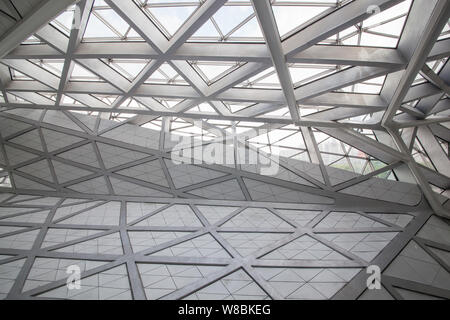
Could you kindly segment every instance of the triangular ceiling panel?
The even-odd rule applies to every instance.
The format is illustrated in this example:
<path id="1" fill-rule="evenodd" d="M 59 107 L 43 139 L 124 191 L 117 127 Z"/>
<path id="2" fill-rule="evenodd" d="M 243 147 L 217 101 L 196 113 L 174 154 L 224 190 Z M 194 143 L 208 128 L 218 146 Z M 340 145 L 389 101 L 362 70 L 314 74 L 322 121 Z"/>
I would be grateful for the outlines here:
<path id="1" fill-rule="evenodd" d="M 81 273 L 103 265 L 107 263 L 106 261 L 90 261 L 70 259 L 44 258 L 37 258 L 34 262 L 23 288 L 24 292 L 52 283 L 54 281 L 63 280 L 71 275 L 65 272 L 69 267 L 75 265 L 79 266 Z"/>
<path id="2" fill-rule="evenodd" d="M 74 63 L 74 68 L 73 66 L 72 72 L 69 78 L 69 81 L 102 81 L 102 79 L 98 76 L 86 68 L 82 66 L 78 63 Z"/>
<path id="3" fill-rule="evenodd" d="M 331 198 L 304 192 L 289 189 L 275 185 L 263 182 L 250 179 L 244 178 L 245 185 L 246 185 L 252 199 L 256 201 L 273 201 L 304 203 L 314 203 L 331 204 L 335 201 Z"/>
<path id="4" fill-rule="evenodd" d="M 156 210 L 168 204 L 158 203 L 153 203 L 131 202 L 127 202 L 127 222 L 129 223 L 144 216 L 150 215 L 152 213 Z"/>
<path id="5" fill-rule="evenodd" d="M 1 136 L 5 139 L 14 134 L 20 132 L 29 128 L 31 128 L 31 125 L 23 122 L 18 121 L 11 119 L 1 117 L 0 120 L 0 132 Z"/>
<path id="6" fill-rule="evenodd" d="M 70 229 L 56 228 L 50 228 L 47 232 L 41 247 L 44 248 L 52 247 L 61 245 L 67 242 L 74 241 L 82 238 L 87 236 L 91 236 L 102 232 L 98 230 L 87 229 L 79 230 Z"/>
<path id="7" fill-rule="evenodd" d="M 47 211 L 42 211 L 31 213 L 20 215 L 8 218 L 5 218 L 0 221 L 4 222 L 8 222 L 29 223 L 44 223 L 46 220 L 50 211 L 46 210 Z"/>
<path id="8" fill-rule="evenodd" d="M 203 61 L 192 61 L 190 64 L 203 79 L 208 85 L 212 84 L 222 78 L 239 68 L 242 64 L 237 62 Z"/>
<path id="9" fill-rule="evenodd" d="M 170 37 L 174 35 L 176 32 L 198 7 L 199 3 L 198 1 L 190 1 L 194 5 L 172 6 L 156 6 L 154 7 L 150 5 L 145 8 L 148 14 L 152 17 L 162 30 L 166 34 Z"/>
<path id="10" fill-rule="evenodd" d="M 133 252 L 140 252 L 144 250 L 150 250 L 154 247 L 160 245 L 165 244 L 179 238 L 187 235 L 192 232 L 179 231 L 181 232 L 167 231 L 161 231 L 163 232 L 155 231 L 129 231 L 128 233 Z"/>
<path id="11" fill-rule="evenodd" d="M 349 259 L 336 251 L 307 235 L 304 235 L 273 251 L 260 258 L 264 260 L 305 260 L 336 261 L 348 261 Z"/>
<path id="12" fill-rule="evenodd" d="M 133 81 L 141 72 L 145 68 L 149 62 L 149 60 L 143 59 L 109 59 L 104 61 L 112 68 L 124 77 L 130 81 Z M 104 99 L 99 99 L 108 103 L 108 100 L 115 97 L 108 96 L 108 98 Z"/>
<path id="13" fill-rule="evenodd" d="M 325 40 L 324 43 L 354 46 L 381 47 L 396 48 L 401 34 L 403 30 L 408 12 L 410 9 L 412 1 L 406 0 L 381 12 L 377 12 L 377 7 L 370 7 L 368 10 L 377 14 L 372 14 L 366 19 L 356 25 L 354 25 Z"/>
<path id="14" fill-rule="evenodd" d="M 130 41 L 143 40 L 130 25 L 116 12 L 107 5 L 104 1 L 96 0 L 94 4 L 82 39 L 87 42 L 108 41 Z"/>
<path id="15" fill-rule="evenodd" d="M 210 234 L 207 234 L 181 243 L 156 252 L 149 255 L 158 256 L 188 257 L 196 257 L 225 258 L 229 258 L 230 256 L 224 249 Z"/>
<path id="16" fill-rule="evenodd" d="M 26 173 L 33 176 L 47 181 L 53 183 L 53 178 L 47 160 L 42 160 L 37 162 L 21 167 L 17 169 L 18 171 Z"/>
<path id="17" fill-rule="evenodd" d="M 220 279 L 213 283 L 193 293 L 187 297 L 187 299 L 198 300 L 264 300 L 268 299 L 267 293 L 243 270 L 241 269 Z"/>
<path id="18" fill-rule="evenodd" d="M 21 230 L 25 231 L 28 228 L 24 227 L 15 227 L 5 226 L 1 226 L 0 229 L 0 235 L 2 235 L 13 232 Z"/>
<path id="19" fill-rule="evenodd" d="M 17 189 L 22 189 L 39 190 L 50 191 L 54 191 L 54 189 L 46 185 L 42 184 L 30 179 L 28 179 L 24 177 L 17 174 L 13 174 L 14 184 Z"/>
<path id="20" fill-rule="evenodd" d="M 217 24 L 222 34 L 225 36 L 233 31 L 237 27 L 244 22 L 247 18 L 251 17 L 254 13 L 252 6 L 246 5 L 248 6 L 224 6 L 220 9 L 217 12 L 213 17 L 214 20 Z"/>
<path id="21" fill-rule="evenodd" d="M 38 151 L 43 151 L 40 135 L 38 130 L 33 130 L 31 131 L 23 134 L 17 137 L 10 140 L 9 141 L 16 144 L 20 145 L 37 150 Z"/>
<path id="22" fill-rule="evenodd" d="M 122 241 L 121 243 L 119 232 L 110 234 L 82 242 L 55 250 L 57 252 L 83 253 L 100 254 L 123 254 Z"/>
<path id="23" fill-rule="evenodd" d="M 192 185 L 196 184 L 216 178 L 221 177 L 227 175 L 221 172 L 201 167 L 183 163 L 177 164 L 170 160 L 165 159 L 165 164 L 167 167 L 170 175 L 176 188 L 181 188 Z"/>
<path id="24" fill-rule="evenodd" d="M 4 237 L 1 238 L 1 247 L 4 248 L 24 250 L 28 250 L 31 249 L 37 236 L 38 236 L 40 230 L 31 230 L 33 231 L 28 231 L 22 232 L 17 234 Z"/>
<path id="25" fill-rule="evenodd" d="M 386 225 L 354 212 L 331 212 L 315 226 L 318 228 L 382 228 L 386 228 Z"/>
<path id="26" fill-rule="evenodd" d="M 43 122 L 46 122 L 50 124 L 59 126 L 77 131 L 83 131 L 80 127 L 73 122 L 67 115 L 60 111 L 51 110 L 47 110 L 43 120 Z"/>
<path id="27" fill-rule="evenodd" d="M 139 222 L 134 226 L 170 226 L 177 227 L 175 226 L 192 227 L 201 227 L 202 225 L 198 218 L 189 206 L 185 205 L 173 205 Z"/>
<path id="28" fill-rule="evenodd" d="M 80 121 L 89 129 L 92 131 L 95 131 L 95 127 L 97 122 L 97 117 L 92 116 L 88 115 L 81 114 L 76 112 L 73 112 L 72 115 Z"/>
<path id="29" fill-rule="evenodd" d="M 330 9 L 334 5 L 316 5 L 316 6 L 312 3 L 309 5 L 302 4 L 296 6 L 295 4 L 291 5 L 281 1 L 276 1 L 272 4 L 272 8 L 278 29 L 280 37 L 284 37 L 292 31 L 297 29 L 302 26 L 306 25 L 314 18 L 320 16 L 324 12 Z M 298 17 L 297 19 L 293 19 L 290 17 L 294 16 Z"/>
<path id="30" fill-rule="evenodd" d="M 145 82 L 145 83 L 150 84 L 170 84 L 187 85 L 187 82 L 180 75 L 171 65 L 167 63 L 163 63 L 155 72 L 153 72 Z"/>
<path id="31" fill-rule="evenodd" d="M 53 160 L 52 162 L 54 170 L 55 170 L 56 177 L 59 183 L 65 183 L 69 181 L 76 180 L 87 176 L 91 174 L 92 174 L 92 172 L 87 170 L 82 169 L 74 166 L 63 163 L 59 161 Z"/>
<path id="32" fill-rule="evenodd" d="M 170 187 L 168 183 L 159 159 L 158 159 L 138 165 L 133 166 L 129 168 L 117 171 L 115 173 L 125 176 L 152 183 L 166 187 Z"/>
<path id="33" fill-rule="evenodd" d="M 16 165 L 32 159 L 37 157 L 37 155 L 12 147 L 8 145 L 5 145 L 5 149 L 6 155 L 11 166 L 12 165 Z"/>
<path id="34" fill-rule="evenodd" d="M 102 202 L 100 201 L 83 201 L 83 203 L 68 203 L 69 205 L 66 204 L 67 199 L 63 204 L 64 206 L 61 207 L 56 210 L 53 221 L 58 220 L 69 215 L 74 215 L 72 214 L 78 213 L 97 206 L 102 204 Z"/>
<path id="35" fill-rule="evenodd" d="M 220 221 L 230 215 L 230 214 L 238 209 L 238 207 L 218 206 L 197 206 L 198 209 L 212 225 Z"/>
<path id="36" fill-rule="evenodd" d="M 48 151 L 51 152 L 71 145 L 79 142 L 83 140 L 82 138 L 77 137 L 69 135 L 55 131 L 43 128 L 42 127 L 42 132 L 46 145 Z"/>
<path id="37" fill-rule="evenodd" d="M 379 1 L 379 6 L 361 6 L 360 1 L 308 1 L 92 0 L 66 6 L 60 1 L 2 1 L 5 27 L 22 44 L 8 49 L 0 64 L 0 212 L 0 298 L 115 299 L 293 299 L 440 298 L 450 285 L 447 223 L 431 213 L 450 208 L 448 185 L 448 99 L 444 85 L 448 78 L 448 4 L 444 1 Z M 376 259 L 386 262 L 384 291 L 370 292 L 355 278 Z M 76 264 L 82 269 L 82 290 L 71 290 L 66 286 L 67 268 Z M 216 142 L 227 159 L 210 165 L 203 152 Z M 36 16 L 48 22 L 24 36 L 22 32 Z M 397 236 L 416 239 L 402 247 Z M 409 231 L 427 219 L 425 226 L 417 234 Z M 183 164 L 171 161 L 183 151 Z M 421 180 L 407 168 L 424 173 Z M 39 255 L 31 263 L 22 257 L 32 257 Z M 427 62 L 418 66 L 416 56 Z"/>
<path id="38" fill-rule="evenodd" d="M 143 153 L 136 151 L 130 150 L 107 144 L 101 143 L 96 143 L 99 150 L 104 164 L 107 169 L 125 164 L 131 162 L 142 159 L 151 155 Z"/>
<path id="39" fill-rule="evenodd" d="M 219 233 L 242 257 L 246 257 L 254 254 L 261 250 L 269 247 L 273 245 L 285 237 L 290 234 L 282 233 L 275 233 L 253 232 L 221 232 Z"/>
<path id="40" fill-rule="evenodd" d="M 88 277 L 82 278 L 81 281 L 86 284 L 79 290 L 69 290 L 66 285 L 36 295 L 41 298 L 60 298 L 78 300 L 131 300 L 132 296 L 127 269 L 125 264 L 124 264 L 117 267 L 106 270 Z"/>
<path id="41" fill-rule="evenodd" d="M 385 179 L 372 178 L 346 188 L 341 191 L 343 193 L 349 194 L 357 196 L 397 203 L 413 206 L 418 204 L 422 199 L 422 194 L 418 186 L 414 184 L 397 181 L 393 181 Z"/>
<path id="42" fill-rule="evenodd" d="M 245 197 L 236 179 L 232 179 L 227 181 L 221 182 L 196 189 L 188 192 L 188 193 L 205 198 L 209 199 L 230 200 L 245 200 Z"/>
<path id="43" fill-rule="evenodd" d="M 265 208 L 248 208 L 243 211 L 231 219 L 221 226 L 225 228 L 228 227 L 244 228 L 259 229 L 263 228 L 284 229 L 294 228 L 285 221 L 278 217 L 267 209 Z"/>
<path id="44" fill-rule="evenodd" d="M 137 265 L 144 289 L 147 300 L 156 300 L 161 298 L 204 279 L 211 274 L 224 270 L 222 266 L 183 265 L 177 264 L 154 264 L 138 263 Z"/>
<path id="45" fill-rule="evenodd" d="M 94 149 L 92 144 L 90 143 L 84 145 L 58 154 L 57 156 L 64 159 L 76 162 L 93 167 L 99 168 L 100 166 Z"/>
<path id="46" fill-rule="evenodd" d="M 77 192 L 88 194 L 109 194 L 109 191 L 104 177 L 99 177 L 97 178 L 91 179 L 86 181 L 75 184 L 68 187 L 68 188 Z"/>
<path id="47" fill-rule="evenodd" d="M 119 195 L 140 196 L 159 197 L 163 197 L 165 198 L 170 197 L 174 197 L 171 194 L 157 190 L 146 187 L 125 181 L 113 178 L 110 178 L 111 183 L 115 193 Z"/>

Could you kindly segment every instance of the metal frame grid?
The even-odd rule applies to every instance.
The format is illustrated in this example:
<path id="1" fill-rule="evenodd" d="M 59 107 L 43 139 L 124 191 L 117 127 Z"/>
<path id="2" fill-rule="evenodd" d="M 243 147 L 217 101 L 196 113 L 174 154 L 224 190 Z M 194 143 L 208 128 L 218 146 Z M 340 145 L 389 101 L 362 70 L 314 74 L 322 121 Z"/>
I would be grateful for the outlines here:
<path id="1" fill-rule="evenodd" d="M 450 271 L 443 252 L 449 253 L 448 238 L 435 239 L 424 231 L 435 218 L 446 227 L 446 222 L 432 214 L 448 218 L 448 199 L 436 193 L 446 194 L 449 184 L 448 159 L 448 63 L 449 45 L 444 26 L 449 24 L 449 1 L 412 1 L 396 48 L 360 47 L 363 32 L 373 32 L 362 23 L 373 14 L 368 7 L 384 11 L 403 1 L 341 1 L 281 38 L 273 8 L 278 2 L 254 1 L 248 4 L 255 11 L 217 42 L 191 37 L 208 21 L 214 21 L 214 14 L 229 4 L 224 1 L 202 1 L 175 33 L 160 29 L 140 2 L 108 0 L 104 3 L 129 25 L 125 33 L 115 32 L 122 39 L 112 42 L 85 41 L 83 37 L 95 4 L 90 0 L 76 2 L 79 21 L 64 33 L 64 24 L 49 21 L 75 1 L 49 1 L 36 2 L 34 10 L 25 16 L 7 0 L 4 11 L 17 24 L 3 34 L 0 43 L 1 114 L 0 161 L 12 187 L 0 187 L 2 191 L 18 194 L 1 202 L 1 242 L 26 232 L 37 232 L 28 249 L 0 249 L 0 268 L 6 298 L 72 297 L 58 289 L 66 280 L 60 277 L 30 290 L 22 291 L 39 271 L 38 259 L 55 259 L 106 261 L 82 273 L 83 280 L 99 277 L 89 293 L 78 297 L 153 299 L 153 292 L 166 292 L 157 297 L 165 299 L 227 297 L 357 299 L 371 296 L 365 289 L 365 266 L 373 263 L 383 268 L 385 298 L 409 299 L 412 292 L 430 297 L 449 298 L 448 287 L 393 272 L 407 259 L 415 259 L 410 250 L 423 250 L 445 273 Z M 177 169 L 168 165 L 171 148 L 167 138 L 181 134 L 183 128 L 194 128 L 201 124 L 200 144 L 208 145 L 211 140 L 230 143 L 222 134 L 228 130 L 250 139 L 294 125 L 302 137 L 310 163 L 280 157 L 282 174 L 274 177 L 261 175 L 236 163 L 231 166 L 196 164 Z M 153 287 L 145 280 L 156 275 L 139 267 L 155 264 L 222 267 L 168 293 L 162 285 Z M 345 158 L 352 166 L 349 146 L 367 155 L 365 166 L 371 165 L 372 171 L 353 174 L 329 167 L 316 132 L 341 142 Z M 104 204 L 109 200 L 121 203 L 115 226 L 99 223 L 63 223 Z M 183 215 L 192 213 L 199 225 L 134 225 L 177 205 L 186 205 Z M 385 244 L 371 257 L 347 247 L 333 236 L 355 237 L 362 234 L 380 239 L 384 233 L 394 237 L 376 241 Z M 313 240 L 293 245 L 290 253 L 319 254 L 307 245 L 322 247 L 319 251 L 343 256 L 342 260 L 296 258 L 263 259 L 269 252 L 276 252 L 307 235 Z M 135 253 L 130 232 L 190 232 Z M 114 234 L 120 236 L 94 245 L 120 247 L 123 254 L 61 252 L 57 250 Z M 324 73 L 294 84 L 290 67 L 297 65 L 337 66 L 337 72 Z M 98 231 L 58 245 L 42 248 L 49 231 L 66 229 Z M 321 269 L 310 279 L 292 280 L 283 286 L 267 270 L 312 272 Z M 257 18 L 262 36 L 237 43 L 232 33 Z M 260 248 L 247 255 L 239 251 L 239 242 L 223 235 L 263 234 L 262 239 L 246 240 Z M 126 208 L 131 202 L 166 204 L 131 222 L 126 218 L 135 213 Z M 279 88 L 254 88 L 254 76 L 268 70 L 279 78 Z M 339 35 L 331 47 L 328 38 L 355 25 L 359 39 L 355 46 L 345 46 Z M 355 93 L 355 86 L 385 75 L 379 94 Z M 237 207 L 217 220 L 210 220 L 199 207 L 203 205 Z M 59 210 L 74 206 L 63 199 L 85 199 L 88 206 L 61 219 L 54 219 Z M 304 226 L 279 210 L 318 211 Z M 222 251 L 226 257 L 187 257 L 173 253 L 182 251 L 184 245 L 197 252 Z M 57 59 L 62 64 L 59 76 L 34 63 L 33 59 Z M 265 212 L 249 216 L 276 225 L 238 227 L 250 223 L 242 214 L 256 207 Z M 113 61 L 146 61 L 141 70 L 133 75 Z M 177 76 L 162 73 L 168 83 L 147 83 L 149 78 L 166 64 Z M 101 275 L 129 279 L 116 288 L 100 281 Z M 375 180 L 384 194 L 360 194 L 354 190 L 368 188 Z M 322 227 L 339 212 L 349 212 L 341 218 L 342 227 Z M 211 79 L 200 67 L 209 63 L 223 67 Z M 217 246 L 205 247 L 190 240 L 207 235 Z M 90 77 L 72 78 L 74 69 L 82 66 Z M 396 218 L 409 215 L 413 221 L 398 226 Z M 391 171 L 397 182 L 375 177 Z M 240 283 L 240 291 L 224 286 L 227 281 Z M 57 197 L 53 204 L 32 204 L 28 201 L 44 201 Z M 372 158 L 385 164 L 382 168 L 373 167 Z M 147 181 L 139 175 L 155 169 Z M 252 151 L 256 146 L 247 140 L 243 145 Z M 174 256 L 157 256 L 168 248 Z M 226 290 L 213 292 L 220 281 Z M 287 294 L 286 287 L 297 283 L 297 287 Z M 231 111 L 230 104 L 246 104 Z M 29 194 L 31 200 L 13 200 Z M 372 245 L 353 239 L 354 245 Z M 352 93 L 339 90 L 352 85 Z M 276 147 L 276 141 L 269 141 L 265 146 Z M 136 39 L 126 37 L 134 30 Z M 233 143 L 235 156 L 239 143 Z M 435 61 L 432 69 L 425 63 Z M 227 225 L 237 218 L 239 223 Z M 125 264 L 126 270 L 116 268 Z"/>

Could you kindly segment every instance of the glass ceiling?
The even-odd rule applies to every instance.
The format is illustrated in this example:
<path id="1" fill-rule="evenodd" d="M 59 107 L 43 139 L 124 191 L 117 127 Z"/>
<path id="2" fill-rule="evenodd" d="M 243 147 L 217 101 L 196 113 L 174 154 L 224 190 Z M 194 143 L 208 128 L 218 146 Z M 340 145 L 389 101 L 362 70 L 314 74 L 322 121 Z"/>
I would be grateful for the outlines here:
<path id="1" fill-rule="evenodd" d="M 399 82 L 394 72 L 404 71 L 413 52 L 404 52 L 415 45 L 398 45 L 402 41 L 418 41 L 408 33 L 415 32 L 416 25 L 408 25 L 408 17 L 415 8 L 412 0 L 396 1 L 383 11 L 368 15 L 357 0 L 271 1 L 268 14 L 274 20 L 268 21 L 261 17 L 252 1 L 237 0 L 223 1 L 223 5 L 213 7 L 211 1 L 169 0 L 128 0 L 132 5 L 123 6 L 115 0 L 95 0 L 88 13 L 78 47 L 69 53 L 52 42 L 56 34 L 67 44 L 71 36 L 75 5 L 69 7 L 50 22 L 51 28 L 42 33 L 38 31 L 23 42 L 18 50 L 0 61 L 11 84 L 0 95 L 2 106 L 40 105 L 61 107 L 70 112 L 134 124 L 160 132 L 166 120 L 169 131 L 184 136 L 192 136 L 206 142 L 217 138 L 212 129 L 244 136 L 256 128 L 270 127 L 264 134 L 255 134 L 244 143 L 267 154 L 317 163 L 365 176 L 377 170 L 379 178 L 399 179 L 394 170 L 382 169 L 394 162 L 394 155 L 400 151 L 381 125 L 389 101 Z M 431 54 L 431 45 L 425 64 L 430 71 L 423 68 L 418 71 L 404 98 L 396 108 L 393 119 L 404 126 L 407 121 L 421 121 L 441 117 L 442 126 L 448 128 L 448 89 L 442 89 L 435 77 L 448 79 L 448 50 Z M 437 172 L 436 160 L 424 146 L 424 137 L 417 135 L 408 146 L 416 163 Z M 448 159 L 448 142 L 442 136 L 435 136 L 436 144 Z M 450 25 L 447 21 L 436 41 L 443 43 L 450 38 Z M 338 18 L 356 11 L 361 12 L 350 27 Z M 314 27 L 323 25 L 337 32 L 314 35 Z M 283 66 L 273 62 L 276 56 L 284 55 L 286 62 Z M 193 119 L 201 122 L 207 126 L 199 129 Z M 399 132 L 406 136 L 412 125 Z M 367 148 L 367 138 L 376 147 Z M 276 40 L 268 36 L 273 30 Z M 391 157 L 383 153 L 388 147 Z"/>

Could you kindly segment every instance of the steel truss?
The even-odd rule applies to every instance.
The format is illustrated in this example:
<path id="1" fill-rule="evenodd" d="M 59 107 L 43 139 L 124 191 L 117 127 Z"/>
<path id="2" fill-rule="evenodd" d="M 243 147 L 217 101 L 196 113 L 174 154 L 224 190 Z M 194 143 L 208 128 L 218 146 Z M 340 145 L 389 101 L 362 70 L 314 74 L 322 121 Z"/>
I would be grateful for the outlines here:
<path id="1" fill-rule="evenodd" d="M 449 142 L 448 84 L 450 73 L 448 61 L 437 73 L 425 63 L 449 57 L 450 39 L 437 41 L 450 16 L 450 2 L 443 0 L 414 0 L 410 9 L 397 48 L 327 45 L 321 43 L 331 36 L 369 18 L 368 5 L 376 5 L 382 12 L 401 2 L 397 0 L 356 0 L 335 8 L 285 39 L 280 37 L 270 0 L 252 1 L 254 12 L 266 43 L 204 42 L 189 42 L 192 35 L 225 4 L 226 0 L 205 0 L 169 40 L 135 2 L 118 0 L 104 1 L 145 40 L 141 42 L 85 42 L 83 36 L 94 4 L 93 0 L 71 1 L 46 0 L 36 4 L 37 9 L 16 22 L 0 39 L 0 87 L 3 99 L 0 118 L 27 124 L 26 128 L 6 137 L 0 136 L 0 155 L 6 159 L 10 156 L 5 148 L 16 148 L 35 157 L 15 165 L 6 160 L 5 170 L 11 177 L 12 188 L 0 188 L 3 192 L 62 198 L 54 205 L 32 205 L 27 214 L 49 209 L 49 214 L 42 223 L 0 221 L 2 227 L 22 227 L 38 233 L 30 250 L 1 249 L 0 265 L 25 260 L 7 296 L 11 299 L 33 298 L 64 285 L 64 278 L 27 291 L 23 289 L 37 258 L 101 260 L 107 263 L 82 273 L 82 279 L 125 264 L 127 269 L 133 299 L 146 299 L 146 294 L 137 265 L 143 263 L 224 266 L 221 270 L 167 295 L 162 299 L 181 299 L 241 269 L 272 299 L 282 299 L 286 296 L 258 272 L 257 267 L 300 268 L 345 268 L 361 270 L 342 289 L 332 295 L 336 299 L 357 299 L 365 292 L 366 266 L 376 263 L 384 272 L 411 241 L 417 243 L 448 272 L 450 268 L 430 247 L 449 252 L 448 245 L 424 238 L 418 234 L 433 214 L 449 218 L 448 204 L 430 186 L 435 186 L 448 193 L 450 183 L 449 160 L 438 139 Z M 215 136 L 216 141 L 230 143 L 220 134 L 225 130 L 211 120 L 228 121 L 236 136 L 258 135 L 258 131 L 272 132 L 293 124 L 302 134 L 311 162 L 319 168 L 323 181 L 293 166 L 282 157 L 279 164 L 307 182 L 302 184 L 224 166 L 200 164 L 199 168 L 216 170 L 223 175 L 180 188 L 176 186 L 165 160 L 170 159 L 170 151 L 164 143 L 169 127 L 178 118 L 193 126 L 202 123 L 202 129 Z M 385 163 L 386 167 L 333 184 L 314 133 L 316 129 Z M 415 206 L 359 197 L 341 192 L 389 170 L 393 171 L 399 181 L 417 184 L 426 200 Z M 260 258 L 305 235 L 346 257 L 346 261 L 298 260 L 265 261 Z M 366 260 L 326 238 L 325 234 L 386 233 L 398 233 L 375 258 Z M 255 201 L 246 183 L 246 179 L 331 199 L 333 204 L 301 204 Z M 158 252 L 208 234 L 229 254 L 230 258 L 157 256 Z M 105 134 L 126 125 L 141 126 L 161 118 L 162 127 L 155 147 L 143 147 L 109 138 Z M 187 204 L 201 223 L 202 227 L 144 227 L 135 225 L 177 204 Z M 117 226 L 66 224 L 60 222 L 111 201 L 120 201 L 120 220 Z M 269 228 L 260 229 L 223 226 L 248 208 L 264 208 L 289 225 L 291 229 Z M 56 252 L 55 250 L 119 232 L 124 255 Z M 232 232 L 244 234 L 257 232 L 283 235 L 279 240 L 244 257 L 223 235 Z M 136 231 L 186 231 L 190 234 L 135 253 L 128 233 Z M 299 86 L 294 85 L 288 66 L 295 63 L 324 65 L 351 66 Z M 401 288 L 443 298 L 450 298 L 448 290 L 386 274 L 386 289 L 393 298 L 404 298 L 395 288 Z M 349 211 L 382 224 L 379 228 L 325 228 L 317 226 L 332 213 Z M 121 175 L 117 171 L 131 168 L 154 160 L 158 161 L 168 184 L 164 186 Z M 188 61 L 238 62 L 243 64 L 212 83 L 207 83 Z M 244 198 L 232 200 L 206 200 L 191 191 L 235 180 Z M 111 168 L 106 166 L 98 146 L 101 142 L 148 156 Z M 100 232 L 50 247 L 40 248 L 49 229 L 93 229 Z M 150 59 L 135 78 L 127 80 L 100 59 Z M 47 23 L 74 2 L 81 16 L 68 37 Z M 171 197 L 135 197 L 116 193 L 112 178 L 164 193 Z M 281 88 L 269 89 L 236 86 L 273 66 Z M 164 64 L 170 65 L 188 85 L 150 84 L 145 81 Z M 99 164 L 98 168 L 62 158 L 58 154 L 91 144 Z M 80 203 L 97 200 L 101 202 L 59 220 L 53 218 L 66 198 L 81 198 Z M 127 201 L 165 203 L 163 207 L 152 211 L 132 222 L 127 220 Z M 81 141 L 50 152 L 42 130 L 50 130 L 75 137 Z M 60 184 L 54 166 L 55 160 L 90 172 L 86 176 Z M 339 90 L 381 76 L 386 76 L 380 94 L 363 94 Z M 107 191 L 104 195 L 87 195 L 76 192 L 70 187 L 97 178 L 105 178 Z M 198 205 L 221 206 L 236 206 L 236 210 L 212 224 L 199 209 Z M 281 213 L 277 209 L 316 210 L 321 212 L 304 227 Z M 20 168 L 41 161 L 48 162 L 53 182 L 22 172 Z M 414 219 L 405 228 L 372 216 L 372 212 L 411 215 Z M 76 130 L 45 121 L 46 111 L 58 110 L 82 130 Z M 34 64 L 29 59 L 62 59 L 63 65 L 60 77 Z M 11 140 L 37 130 L 44 150 L 39 151 Z M 98 77 L 101 81 L 69 81 L 77 63 Z M 412 153 L 417 138 L 436 171 L 418 163 Z M 16 186 L 15 177 L 28 179 L 54 191 L 24 189 Z M 98 114 L 93 127 L 87 126 L 73 111 Z M 223 102 L 252 103 L 240 111 L 232 112 Z M 28 208 L 10 197 L 1 203 L 2 207 Z M 235 134 L 240 122 L 255 123 L 257 128 Z M 165 108 L 154 97 L 180 101 L 170 108 Z M 124 120 L 100 129 L 102 121 L 122 116 Z M 214 112 L 198 112 L 191 109 L 203 103 L 208 104 Z M 11 79 L 9 69 L 13 69 L 32 79 Z M 303 110 L 319 106 L 330 108 L 303 116 Z M 23 42 L 33 33 L 41 44 L 28 45 Z M 130 98 L 144 107 L 137 109 L 123 106 Z M 110 105 L 94 95 L 116 96 Z M 364 129 L 378 132 L 374 140 L 359 131 Z M 21 230 L 0 234 L 0 239 L 20 234 Z M 70 97 L 80 104 L 63 104 L 63 97 Z M 426 80 L 421 84 L 413 84 L 418 74 Z M 36 119 L 24 112 L 42 111 Z M 370 116 L 370 121 L 354 120 L 361 116 Z M 273 113 L 286 107 L 287 111 L 280 116 Z M 6 220 L 23 214 L 5 215 Z"/>

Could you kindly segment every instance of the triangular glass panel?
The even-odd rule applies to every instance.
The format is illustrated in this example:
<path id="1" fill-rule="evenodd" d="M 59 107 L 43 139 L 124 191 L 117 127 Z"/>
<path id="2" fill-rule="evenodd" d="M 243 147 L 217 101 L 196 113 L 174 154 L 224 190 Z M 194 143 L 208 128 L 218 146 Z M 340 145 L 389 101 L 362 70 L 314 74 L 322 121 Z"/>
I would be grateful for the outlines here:
<path id="1" fill-rule="evenodd" d="M 102 79 L 87 69 L 83 67 L 79 64 L 74 62 L 74 66 L 71 74 L 69 78 L 69 81 L 96 81 L 98 82 L 103 81 Z"/>
<path id="2" fill-rule="evenodd" d="M 282 39 L 295 30 L 298 30 L 300 27 L 305 26 L 311 22 L 314 18 L 319 17 L 323 13 L 331 8 L 335 7 L 335 4 L 323 4 L 315 6 L 313 4 L 309 5 L 304 4 L 300 5 L 285 4 L 284 2 L 277 3 L 278 1 L 272 4 L 272 8 L 279 32 Z"/>
<path id="3" fill-rule="evenodd" d="M 104 1 L 96 0 L 93 6 L 83 38 L 83 41 L 144 41 L 130 26 L 122 17 L 109 7 Z"/>
<path id="4" fill-rule="evenodd" d="M 321 42 L 321 44 L 333 44 L 355 46 L 382 47 L 396 48 L 402 31 L 412 2 L 411 0 L 406 0 L 390 8 L 376 14 L 372 14 L 365 20 L 355 26 L 352 26 L 336 34 Z"/>
<path id="5" fill-rule="evenodd" d="M 187 85 L 187 83 L 171 66 L 167 63 L 163 63 L 160 68 L 153 73 L 145 82 L 145 83 L 150 84 L 166 84 L 183 85 Z"/>
<path id="6" fill-rule="evenodd" d="M 263 42 L 264 40 L 262 32 L 259 25 L 256 17 L 254 17 L 251 19 L 243 25 L 238 29 L 232 33 L 229 39 L 231 41 L 254 41 Z"/>
<path id="7" fill-rule="evenodd" d="M 68 36 L 70 36 L 70 34 L 74 17 L 75 6 L 73 4 L 69 7 L 55 18 L 55 19 L 50 22 L 50 26 L 51 25 L 60 31 L 64 34 Z"/>
<path id="8" fill-rule="evenodd" d="M 176 32 L 186 21 L 192 14 L 198 8 L 198 1 L 189 1 L 193 4 L 197 4 L 190 6 L 185 4 L 181 5 L 177 5 L 173 3 L 171 3 L 166 6 L 161 5 L 155 6 L 151 4 L 146 5 L 145 9 L 147 13 L 162 31 L 166 34 L 168 38 L 172 37 Z M 163 1 L 157 1 L 160 2 L 165 2 Z"/>
<path id="9" fill-rule="evenodd" d="M 340 66 L 334 65 L 321 65 L 307 64 L 309 65 L 301 64 L 291 64 L 288 68 L 295 88 L 319 79 L 329 75 L 338 71 Z"/>
<path id="10" fill-rule="evenodd" d="M 235 87 L 249 88 L 272 89 L 281 89 L 281 87 L 278 76 L 274 68 L 271 67 L 253 76 L 239 84 Z"/>
<path id="11" fill-rule="evenodd" d="M 46 70 L 59 77 L 61 77 L 61 76 L 63 69 L 64 64 L 64 60 L 60 59 L 29 59 L 29 61 L 30 61 L 42 68 Z"/>
<path id="12" fill-rule="evenodd" d="M 213 83 L 227 75 L 240 67 L 244 63 L 234 62 L 226 62 L 204 61 L 193 61 L 189 63 L 203 79 L 208 85 Z"/>
<path id="13" fill-rule="evenodd" d="M 12 80 L 28 80 L 34 80 L 34 79 L 20 72 L 15 69 L 10 67 L 11 68 L 9 68 Z"/>
<path id="14" fill-rule="evenodd" d="M 231 34 L 234 29 L 244 23 L 246 19 L 254 15 L 253 9 L 251 5 L 243 5 L 239 6 L 233 5 L 225 5 L 219 9 L 213 16 L 214 21 L 216 22 L 223 36 Z"/>
<path id="15" fill-rule="evenodd" d="M 221 39 L 221 36 L 219 32 L 211 20 L 210 18 L 205 24 L 195 32 L 191 39 L 192 40 L 202 40 L 206 41 L 211 40 L 215 40 L 217 41 Z"/>
<path id="16" fill-rule="evenodd" d="M 150 61 L 145 59 L 103 59 L 103 61 L 120 74 L 124 77 L 130 81 L 133 81 Z"/>

